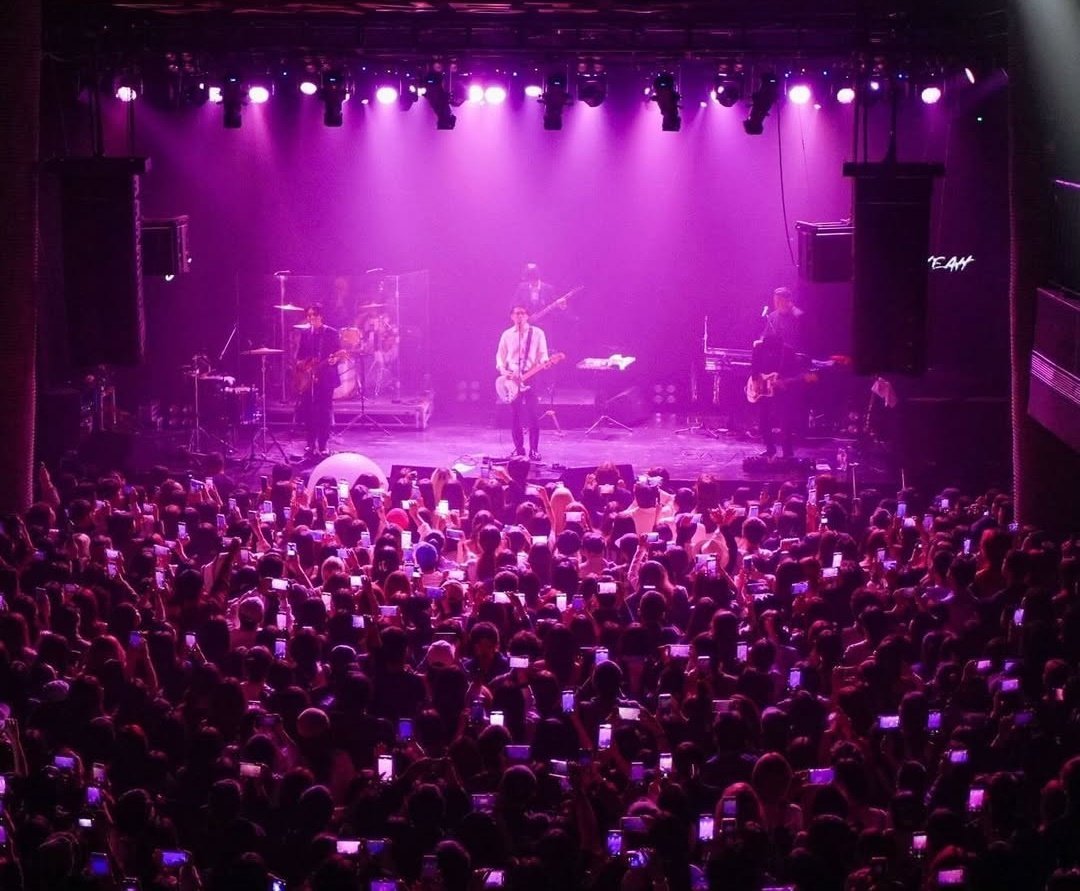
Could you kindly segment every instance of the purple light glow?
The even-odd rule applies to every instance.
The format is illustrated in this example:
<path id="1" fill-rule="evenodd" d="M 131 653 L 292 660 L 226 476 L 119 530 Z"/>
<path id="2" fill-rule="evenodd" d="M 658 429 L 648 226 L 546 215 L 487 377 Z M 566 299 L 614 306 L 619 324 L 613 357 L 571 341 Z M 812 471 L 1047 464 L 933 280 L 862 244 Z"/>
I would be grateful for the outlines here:
<path id="1" fill-rule="evenodd" d="M 497 85 L 486 87 L 484 94 L 484 99 L 489 104 L 496 105 L 504 103 L 507 98 L 507 88 Z"/>
<path id="2" fill-rule="evenodd" d="M 535 84 L 530 84 L 525 87 L 525 97 L 536 99 L 541 97 L 543 93 L 543 89 L 542 86 Z"/>
<path id="3" fill-rule="evenodd" d="M 966 78 L 970 84 L 974 85 L 976 81 L 976 76 L 974 70 L 970 67 L 965 66 L 963 70 Z"/>
<path id="4" fill-rule="evenodd" d="M 399 92 L 394 86 L 384 85 L 377 88 L 375 95 L 376 101 L 381 104 L 386 105 L 395 103 L 399 97 Z"/>
<path id="5" fill-rule="evenodd" d="M 922 89 L 920 96 L 923 103 L 930 105 L 939 102 L 942 97 L 942 91 L 940 87 L 936 86 L 929 86 Z"/>
<path id="6" fill-rule="evenodd" d="M 485 90 L 480 84 L 471 84 L 468 89 L 468 101 L 471 103 L 480 103 L 484 101 Z"/>
<path id="7" fill-rule="evenodd" d="M 210 86 L 208 89 L 208 99 L 211 103 L 220 104 L 223 100 L 222 89 L 218 86 Z"/>
<path id="8" fill-rule="evenodd" d="M 318 85 L 314 82 L 309 80 L 305 80 L 301 82 L 299 89 L 303 95 L 310 96 L 316 95 L 318 91 Z"/>
<path id="9" fill-rule="evenodd" d="M 117 88 L 115 94 L 116 98 L 125 103 L 131 102 L 136 99 L 138 94 L 136 88 L 126 85 L 122 85 Z"/>
<path id="10" fill-rule="evenodd" d="M 873 92 L 877 92 L 881 90 L 881 82 L 878 80 L 871 80 L 869 83 L 869 89 Z"/>
<path id="11" fill-rule="evenodd" d="M 793 103 L 797 105 L 806 105 L 810 100 L 812 96 L 810 86 L 800 83 L 792 86 L 788 92 L 788 99 Z"/>
<path id="12" fill-rule="evenodd" d="M 269 89 L 264 86 L 257 85 L 249 88 L 248 93 L 248 99 L 253 104 L 263 104 L 269 101 L 270 95 Z"/>
<path id="13" fill-rule="evenodd" d="M 850 87 L 842 87 L 837 92 L 836 97 L 838 102 L 845 105 L 854 102 L 856 95 L 854 88 Z"/>

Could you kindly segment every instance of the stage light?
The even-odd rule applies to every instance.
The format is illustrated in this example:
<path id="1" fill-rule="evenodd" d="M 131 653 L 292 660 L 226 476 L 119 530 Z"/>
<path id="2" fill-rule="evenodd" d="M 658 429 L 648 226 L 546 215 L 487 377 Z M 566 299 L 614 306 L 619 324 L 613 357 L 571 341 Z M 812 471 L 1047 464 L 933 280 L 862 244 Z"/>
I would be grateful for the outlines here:
<path id="1" fill-rule="evenodd" d="M 713 97 L 722 107 L 732 108 L 741 100 L 743 87 L 741 76 L 722 72 L 717 74 L 714 85 Z"/>
<path id="2" fill-rule="evenodd" d="M 209 102 L 216 104 L 221 104 L 223 101 L 223 92 L 221 86 L 209 86 L 207 92 Z"/>
<path id="3" fill-rule="evenodd" d="M 940 86 L 933 84 L 921 88 L 920 97 L 923 103 L 929 105 L 935 104 L 941 100 L 943 94 Z"/>
<path id="4" fill-rule="evenodd" d="M 607 97 L 607 75 L 602 71 L 578 71 L 578 99 L 591 108 L 599 108 Z"/>
<path id="5" fill-rule="evenodd" d="M 299 85 L 299 89 L 302 94 L 306 96 L 313 96 L 317 94 L 319 90 L 318 84 L 313 80 L 309 78 L 305 78 Z"/>
<path id="6" fill-rule="evenodd" d="M 752 104 L 750 112 L 743 124 L 745 132 L 749 135 L 762 135 L 764 131 L 764 121 L 778 97 L 779 93 L 778 81 L 776 75 L 770 72 L 762 75 L 760 87 L 754 93 L 751 98 Z"/>
<path id="7" fill-rule="evenodd" d="M 138 91 L 134 86 L 123 84 L 116 88 L 115 93 L 115 97 L 122 102 L 127 103 L 134 101 L 138 96 Z"/>
<path id="8" fill-rule="evenodd" d="M 527 98 L 539 99 L 543 94 L 543 86 L 536 84 L 530 84 L 525 87 L 524 93 Z"/>
<path id="9" fill-rule="evenodd" d="M 242 109 L 249 96 L 239 75 L 231 73 L 226 76 L 220 89 L 223 112 L 223 124 L 226 129 L 239 129 L 242 124 Z"/>
<path id="10" fill-rule="evenodd" d="M 201 75 L 194 75 L 182 77 L 180 92 L 180 100 L 182 104 L 191 106 L 200 107 L 209 100 L 209 89 L 205 78 Z"/>
<path id="11" fill-rule="evenodd" d="M 469 102 L 476 104 L 484 102 L 484 89 L 482 85 L 478 84 L 470 84 L 467 93 Z"/>
<path id="12" fill-rule="evenodd" d="M 130 70 L 113 77 L 111 86 L 114 97 L 120 101 L 126 103 L 134 102 L 142 92 L 142 85 L 136 75 Z"/>
<path id="13" fill-rule="evenodd" d="M 330 70 L 323 73 L 319 97 L 324 106 L 323 124 L 328 127 L 341 127 L 343 123 L 343 103 L 348 100 L 351 90 L 351 85 L 345 73 L 339 70 Z"/>
<path id="14" fill-rule="evenodd" d="M 538 101 L 544 105 L 543 126 L 545 130 L 561 130 L 563 121 L 563 111 L 571 102 L 567 88 L 567 79 L 565 74 L 553 73 L 547 78 L 544 92 Z"/>
<path id="15" fill-rule="evenodd" d="M 436 124 L 437 130 L 453 130 L 456 125 L 456 116 L 452 113 L 450 95 L 446 89 L 444 75 L 438 71 L 431 71 L 426 75 L 423 90 L 423 94 L 436 116 Z"/>
<path id="16" fill-rule="evenodd" d="M 800 82 L 791 86 L 788 91 L 788 98 L 793 104 L 800 105 L 806 105 L 812 97 L 812 91 L 808 84 Z"/>
<path id="17" fill-rule="evenodd" d="M 248 99 L 253 104 L 263 104 L 269 101 L 271 93 L 268 87 L 261 85 L 252 85 L 248 91 Z"/>
<path id="18" fill-rule="evenodd" d="M 678 111 L 681 97 L 678 91 L 674 75 L 669 72 L 662 72 L 654 79 L 652 94 L 649 101 L 655 101 L 661 113 L 662 123 L 662 130 L 666 132 L 678 132 L 681 127 L 681 118 Z"/>
<path id="19" fill-rule="evenodd" d="M 389 105 L 398 101 L 399 97 L 399 93 L 396 87 L 388 85 L 382 85 L 377 88 L 375 94 L 376 101 L 383 105 Z"/>
<path id="20" fill-rule="evenodd" d="M 398 98 L 399 107 L 402 111 L 406 111 L 410 110 L 422 94 L 422 88 L 418 86 L 414 78 L 411 74 L 406 74 L 403 79 L 403 87 Z"/>
<path id="21" fill-rule="evenodd" d="M 968 66 L 963 67 L 963 73 L 970 84 L 974 85 L 976 82 L 976 75 L 974 70 Z"/>
<path id="22" fill-rule="evenodd" d="M 837 89 L 836 98 L 840 104 L 849 104 L 853 103 L 856 97 L 856 92 L 853 86 L 846 84 Z"/>
<path id="23" fill-rule="evenodd" d="M 508 91 L 504 86 L 498 85 L 493 85 L 487 87 L 484 91 L 484 99 L 486 103 L 493 105 L 499 105 L 504 103 L 508 96 Z"/>

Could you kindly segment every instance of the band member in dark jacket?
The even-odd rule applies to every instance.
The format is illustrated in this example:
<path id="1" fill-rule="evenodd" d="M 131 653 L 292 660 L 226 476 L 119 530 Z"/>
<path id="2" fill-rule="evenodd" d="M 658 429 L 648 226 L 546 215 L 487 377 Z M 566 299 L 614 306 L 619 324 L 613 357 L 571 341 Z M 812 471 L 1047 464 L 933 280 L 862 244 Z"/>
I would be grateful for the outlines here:
<path id="1" fill-rule="evenodd" d="M 308 328 L 302 331 L 296 357 L 298 396 L 298 415 L 306 429 L 308 453 L 326 454 L 332 419 L 332 405 L 333 393 L 339 382 L 336 355 L 340 349 L 338 330 L 324 324 L 321 305 L 315 304 L 307 309 Z"/>

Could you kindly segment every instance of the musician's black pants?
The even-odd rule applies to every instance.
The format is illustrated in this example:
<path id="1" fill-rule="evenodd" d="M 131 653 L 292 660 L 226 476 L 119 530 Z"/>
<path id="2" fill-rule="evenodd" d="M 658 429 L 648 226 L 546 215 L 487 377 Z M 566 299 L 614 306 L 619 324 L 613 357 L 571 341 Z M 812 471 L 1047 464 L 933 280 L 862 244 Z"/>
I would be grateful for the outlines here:
<path id="1" fill-rule="evenodd" d="M 536 388 L 530 388 L 519 395 L 511 404 L 512 417 L 511 422 L 512 434 L 515 450 L 524 451 L 523 425 L 528 427 L 529 433 L 529 447 L 531 452 L 538 452 L 539 434 L 538 401 Z"/>
<path id="2" fill-rule="evenodd" d="M 326 451 L 332 423 L 332 409 L 333 389 L 316 386 L 302 394 L 299 408 L 302 421 L 306 429 L 308 447 Z"/>
<path id="3" fill-rule="evenodd" d="M 796 415 L 798 407 L 790 391 L 778 391 L 771 397 L 764 398 L 758 403 L 760 424 L 766 452 L 771 455 L 776 454 L 777 444 L 774 426 L 779 428 L 784 457 L 791 457 L 794 453 L 794 431 Z"/>

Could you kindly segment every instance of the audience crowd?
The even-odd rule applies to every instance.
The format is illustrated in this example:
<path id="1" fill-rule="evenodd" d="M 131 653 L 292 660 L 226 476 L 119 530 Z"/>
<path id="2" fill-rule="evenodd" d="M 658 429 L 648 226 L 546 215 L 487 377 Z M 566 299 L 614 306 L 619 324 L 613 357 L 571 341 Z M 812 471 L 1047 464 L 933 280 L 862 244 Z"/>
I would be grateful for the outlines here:
<path id="1" fill-rule="evenodd" d="M 679 488 L 661 467 L 625 481 L 613 464 L 599 465 L 577 492 L 560 482 L 533 486 L 525 458 L 471 479 L 440 468 L 427 479 L 299 480 L 287 465 L 248 485 L 233 481 L 219 461 L 206 476 L 87 474 L 74 461 L 39 473 L 38 500 L 24 514 L 0 519 L 0 888 L 249 891 L 440 891 L 572 889 L 1080 889 L 1080 595 L 1075 546 L 1015 525 L 1005 494 L 851 492 L 850 481 L 826 474 L 761 491 L 725 491 L 709 474 Z"/>

